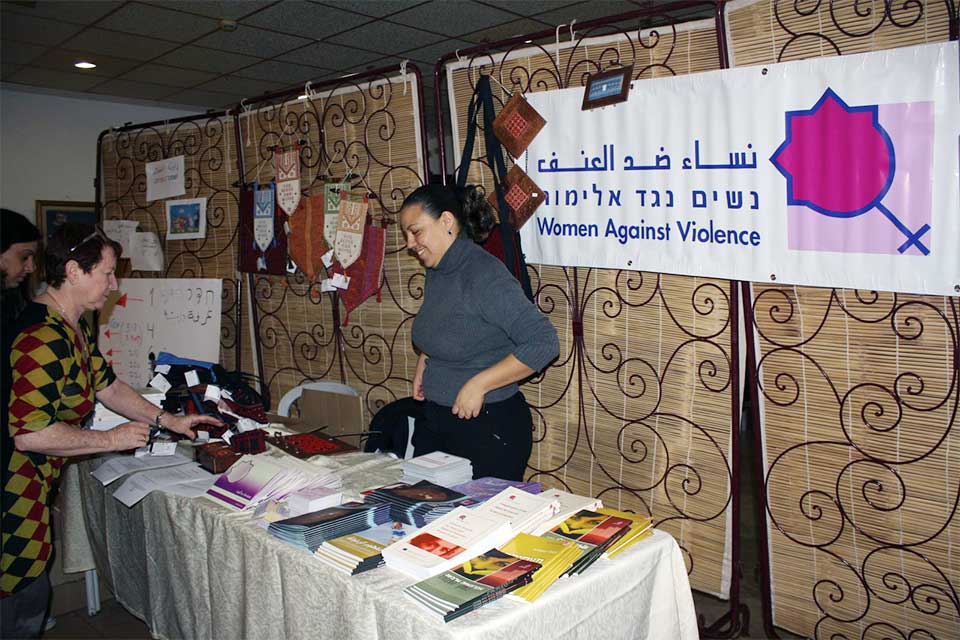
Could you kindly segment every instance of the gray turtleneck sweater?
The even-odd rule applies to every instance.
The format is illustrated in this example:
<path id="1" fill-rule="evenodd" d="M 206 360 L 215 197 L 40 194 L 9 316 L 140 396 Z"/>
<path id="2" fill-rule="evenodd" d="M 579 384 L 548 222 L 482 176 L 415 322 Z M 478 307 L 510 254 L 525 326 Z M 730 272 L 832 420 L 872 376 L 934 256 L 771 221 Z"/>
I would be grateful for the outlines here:
<path id="1" fill-rule="evenodd" d="M 559 352 L 559 341 L 554 327 L 526 297 L 519 283 L 499 260 L 469 239 L 457 238 L 436 267 L 426 269 L 424 301 L 414 321 L 412 333 L 414 344 L 428 356 L 423 385 L 426 399 L 445 406 L 452 406 L 459 390 L 472 377 L 510 354 L 535 371 L 543 369 Z M 519 390 L 515 383 L 486 393 L 485 402 L 497 402 L 508 398 Z"/>

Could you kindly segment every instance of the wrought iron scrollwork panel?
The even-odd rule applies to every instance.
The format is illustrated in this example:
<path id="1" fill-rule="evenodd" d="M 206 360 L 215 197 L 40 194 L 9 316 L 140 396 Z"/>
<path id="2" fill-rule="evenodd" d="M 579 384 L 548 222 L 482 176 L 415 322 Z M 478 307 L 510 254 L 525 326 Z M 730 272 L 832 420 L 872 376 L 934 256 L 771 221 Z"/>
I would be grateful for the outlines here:
<path id="1" fill-rule="evenodd" d="M 164 200 L 147 202 L 145 163 L 184 155 L 186 193 L 181 198 L 207 198 L 207 236 L 202 240 L 164 241 L 165 267 L 162 277 L 203 278 L 219 278 L 224 281 L 221 314 L 221 361 L 227 368 L 238 367 L 235 356 L 239 330 L 236 323 L 237 304 L 236 249 L 238 222 L 238 198 L 232 183 L 236 180 L 235 154 L 237 150 L 230 118 L 200 117 L 194 119 L 163 125 L 136 127 L 106 134 L 101 140 L 102 185 L 101 205 L 104 218 L 139 221 L 139 231 L 154 231 L 163 242 L 166 235 Z M 125 277 L 155 277 L 157 273 L 136 271 L 122 265 Z"/>

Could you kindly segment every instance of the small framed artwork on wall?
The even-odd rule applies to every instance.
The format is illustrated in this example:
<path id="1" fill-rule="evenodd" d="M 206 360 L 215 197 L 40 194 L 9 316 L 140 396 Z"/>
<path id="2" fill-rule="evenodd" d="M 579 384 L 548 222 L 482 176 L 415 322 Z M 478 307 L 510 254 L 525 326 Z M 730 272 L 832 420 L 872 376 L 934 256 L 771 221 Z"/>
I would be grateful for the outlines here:
<path id="1" fill-rule="evenodd" d="M 43 248 L 57 230 L 68 222 L 73 222 L 91 225 L 97 225 L 98 219 L 94 202 L 88 202 L 41 200 L 36 200 L 36 220 L 42 240 L 38 255 L 43 256 Z M 41 282 L 43 278 L 42 258 L 37 260 L 37 271 Z"/>

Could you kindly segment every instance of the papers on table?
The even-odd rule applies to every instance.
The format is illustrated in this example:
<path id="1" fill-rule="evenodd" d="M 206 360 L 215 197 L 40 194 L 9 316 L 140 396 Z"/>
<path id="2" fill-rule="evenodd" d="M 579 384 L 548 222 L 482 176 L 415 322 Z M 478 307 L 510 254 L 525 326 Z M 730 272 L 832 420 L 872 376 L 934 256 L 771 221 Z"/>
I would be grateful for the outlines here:
<path id="1" fill-rule="evenodd" d="M 224 473 L 207 492 L 206 496 L 218 503 L 235 510 L 243 510 L 255 507 L 264 500 L 280 500 L 299 490 L 315 487 L 340 487 L 340 479 L 316 466 L 302 463 L 290 457 L 280 459 L 261 455 L 256 456 L 246 455 L 241 458 Z"/>
<path id="2" fill-rule="evenodd" d="M 492 515 L 508 521 L 514 533 L 524 532 L 528 533 L 535 529 L 539 524 L 556 516 L 560 509 L 560 502 L 555 498 L 551 498 L 540 495 L 534 495 L 513 487 L 509 487 L 474 509 Z"/>
<path id="3" fill-rule="evenodd" d="M 133 472 L 185 464 L 191 461 L 187 458 L 181 455 L 158 457 L 144 457 L 136 458 L 132 456 L 121 456 L 110 458 L 90 474 L 104 485 L 108 485 L 123 476 Z"/>
<path id="4" fill-rule="evenodd" d="M 557 514 L 549 520 L 542 523 L 531 532 L 535 535 L 541 535 L 554 528 L 569 517 L 582 510 L 594 510 L 603 506 L 600 499 L 570 493 L 555 489 L 547 489 L 540 496 L 557 500 L 560 504 L 560 508 Z"/>
<path id="5" fill-rule="evenodd" d="M 404 539 L 383 549 L 382 555 L 388 566 L 419 579 L 423 579 L 439 574 L 506 542 L 513 536 L 508 522 L 498 517 L 461 507 L 457 508 Z"/>
<path id="6" fill-rule="evenodd" d="M 413 485 L 420 480 L 425 480 L 438 485 L 449 487 L 469 481 L 474 476 L 470 460 L 439 451 L 402 461 L 403 463 L 404 476 L 403 481 Z"/>
<path id="7" fill-rule="evenodd" d="M 95 407 L 93 420 L 90 429 L 103 431 L 112 429 L 129 421 L 129 419 L 108 409 L 102 402 L 96 402 Z M 160 408 L 165 395 L 164 393 L 141 392 L 143 398 Z"/>
<path id="8" fill-rule="evenodd" d="M 292 516 L 318 511 L 330 507 L 342 504 L 342 493 L 339 488 L 316 486 L 298 490 L 287 496 L 286 502 Z"/>
<path id="9" fill-rule="evenodd" d="M 195 482 L 209 478 L 211 474 L 197 464 L 193 463 L 161 468 L 134 474 L 123 483 L 113 494 L 115 498 L 128 507 L 133 506 L 151 492 L 158 489 L 167 489 L 179 484 Z"/>
<path id="10" fill-rule="evenodd" d="M 371 504 L 387 503 L 391 504 L 391 516 L 394 520 L 421 527 L 452 511 L 456 507 L 462 506 L 469 507 L 476 506 L 477 501 L 460 493 L 424 480 L 412 485 L 401 483 L 376 489 L 366 497 L 364 501 Z"/>
<path id="11" fill-rule="evenodd" d="M 324 541 L 365 530 L 389 521 L 389 504 L 372 505 L 356 502 L 349 502 L 341 505 L 271 523 L 268 527 L 268 532 L 278 538 L 296 546 L 315 552 Z"/>
<path id="12" fill-rule="evenodd" d="M 530 494 L 540 494 L 543 490 L 542 484 L 538 482 L 528 482 L 502 479 L 490 476 L 486 476 L 457 485 L 451 486 L 452 489 L 480 501 L 484 501 L 498 494 L 508 487 L 514 487 L 521 489 Z"/>

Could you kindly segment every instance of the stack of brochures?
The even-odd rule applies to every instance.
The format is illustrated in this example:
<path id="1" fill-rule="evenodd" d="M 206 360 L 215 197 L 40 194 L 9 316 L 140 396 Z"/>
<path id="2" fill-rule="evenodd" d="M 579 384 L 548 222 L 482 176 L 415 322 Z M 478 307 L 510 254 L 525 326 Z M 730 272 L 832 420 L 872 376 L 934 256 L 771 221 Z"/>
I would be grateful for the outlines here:
<path id="1" fill-rule="evenodd" d="M 513 487 L 508 487 L 495 496 L 486 500 L 474 510 L 492 515 L 509 522 L 513 533 L 525 532 L 529 533 L 538 527 L 542 522 L 552 519 L 558 512 L 561 505 L 558 500 L 549 498 L 542 495 L 534 495 Z"/>
<path id="2" fill-rule="evenodd" d="M 365 497 L 365 502 L 372 504 L 390 504 L 392 519 L 420 528 L 450 512 L 457 507 L 476 507 L 477 501 L 461 493 L 427 481 L 421 481 L 414 484 L 401 483 L 378 488 Z"/>
<path id="3" fill-rule="evenodd" d="M 515 487 L 523 490 L 531 494 L 540 494 L 543 489 L 541 483 L 509 480 L 487 476 L 450 487 L 454 490 L 464 494 L 481 502 L 500 493 L 504 489 L 508 487 Z"/>
<path id="4" fill-rule="evenodd" d="M 463 507 L 457 507 L 451 512 L 400 541 L 392 544 L 381 551 L 387 566 L 419 579 L 423 579 L 439 574 L 481 554 L 485 551 L 506 543 L 513 535 L 508 522 L 496 516 L 471 510 Z"/>
<path id="5" fill-rule="evenodd" d="M 412 485 L 420 480 L 426 480 L 436 484 L 448 487 L 468 481 L 473 477 L 472 463 L 467 459 L 439 451 L 402 461 L 404 476 L 401 480 Z"/>
<path id="6" fill-rule="evenodd" d="M 357 502 L 349 502 L 341 505 L 271 523 L 268 527 L 268 532 L 281 540 L 313 552 L 326 540 L 340 537 L 389 522 L 389 505 L 370 505 Z"/>
<path id="7" fill-rule="evenodd" d="M 339 488 L 341 481 L 338 477 L 315 466 L 295 460 L 287 456 L 283 460 L 264 454 L 243 456 L 218 478 L 212 487 L 207 491 L 206 496 L 216 502 L 233 509 L 241 510 L 254 508 L 265 500 L 283 500 L 291 493 L 313 487 L 328 487 Z"/>
<path id="8" fill-rule="evenodd" d="M 419 582 L 404 589 L 404 594 L 419 604 L 430 614 L 447 622 L 478 608 L 529 582 L 540 567 L 538 563 L 512 556 L 496 549 L 492 549 L 449 570 Z"/>
<path id="9" fill-rule="evenodd" d="M 589 510 L 581 510 L 563 521 L 543 537 L 562 540 L 573 540 L 581 549 L 581 555 L 564 574 L 573 574 L 580 573 L 592 564 L 612 545 L 626 534 L 633 523 L 630 519 L 607 515 Z"/>
<path id="10" fill-rule="evenodd" d="M 506 544 L 500 547 L 501 551 L 509 555 L 538 563 L 542 566 L 534 575 L 531 583 L 521 587 L 510 593 L 510 598 L 533 602 L 550 586 L 568 570 L 581 554 L 581 550 L 573 541 L 556 539 L 520 533 Z"/>
<path id="11" fill-rule="evenodd" d="M 287 496 L 286 500 L 291 516 L 314 512 L 330 507 L 342 504 L 342 492 L 340 487 L 312 486 L 295 491 Z"/>
<path id="12" fill-rule="evenodd" d="M 597 512 L 605 515 L 618 517 L 630 520 L 631 524 L 626 534 L 607 548 L 603 555 L 606 558 L 613 558 L 626 549 L 638 542 L 651 536 L 653 532 L 652 521 L 650 517 L 640 515 L 632 513 L 620 511 L 608 508 L 598 508 Z"/>
<path id="13" fill-rule="evenodd" d="M 600 499 L 570 493 L 555 489 L 547 489 L 539 495 L 560 501 L 560 509 L 554 517 L 540 524 L 532 533 L 536 535 L 541 535 L 556 527 L 564 520 L 581 510 L 595 510 L 603 506 Z"/>
<path id="14" fill-rule="evenodd" d="M 324 541 L 314 553 L 315 557 L 324 563 L 338 570 L 354 575 L 376 568 L 383 565 L 382 550 L 390 544 L 405 537 L 413 528 L 408 525 L 393 521 L 355 533 Z"/>

